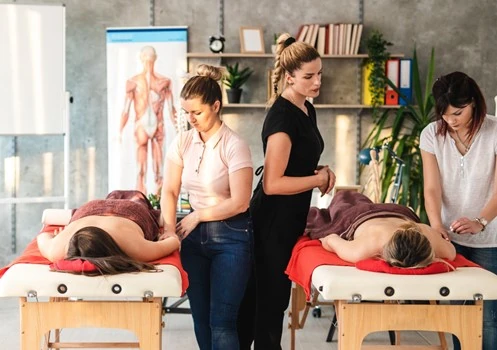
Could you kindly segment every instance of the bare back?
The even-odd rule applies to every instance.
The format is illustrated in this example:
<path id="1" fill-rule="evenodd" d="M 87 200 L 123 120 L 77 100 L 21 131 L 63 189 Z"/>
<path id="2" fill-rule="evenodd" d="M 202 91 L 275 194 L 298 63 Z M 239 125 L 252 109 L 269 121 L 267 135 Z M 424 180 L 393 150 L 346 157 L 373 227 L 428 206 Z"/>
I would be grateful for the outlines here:
<path id="1" fill-rule="evenodd" d="M 333 233 L 321 239 L 324 248 L 335 253 L 344 260 L 352 262 L 356 262 L 363 259 L 374 257 L 380 255 L 385 245 L 401 225 L 413 222 L 410 220 L 394 217 L 371 218 L 358 226 L 354 233 L 353 240 L 348 241 Z M 442 236 L 427 225 L 416 223 L 419 228 L 421 233 L 426 236 L 434 250 L 436 258 L 447 258 L 453 260 L 455 257 L 455 248 L 450 242 L 442 238 Z"/>
<path id="2" fill-rule="evenodd" d="M 127 254 L 133 258 L 134 253 L 133 242 L 144 239 L 144 234 L 141 228 L 133 221 L 125 218 L 114 216 L 88 216 L 72 222 L 66 226 L 63 230 L 54 237 L 50 245 L 44 249 L 40 246 L 41 253 L 52 261 L 56 261 L 65 258 L 70 240 L 75 233 L 82 228 L 90 226 L 95 226 L 100 228 L 107 232 L 116 242 L 119 247 Z"/>
<path id="3" fill-rule="evenodd" d="M 405 219 L 393 217 L 381 217 L 379 218 L 373 218 L 366 221 L 357 227 L 354 233 L 354 240 L 358 241 L 362 241 L 374 248 L 376 255 L 380 253 L 384 245 L 388 242 L 400 225 L 413 222 Z"/>

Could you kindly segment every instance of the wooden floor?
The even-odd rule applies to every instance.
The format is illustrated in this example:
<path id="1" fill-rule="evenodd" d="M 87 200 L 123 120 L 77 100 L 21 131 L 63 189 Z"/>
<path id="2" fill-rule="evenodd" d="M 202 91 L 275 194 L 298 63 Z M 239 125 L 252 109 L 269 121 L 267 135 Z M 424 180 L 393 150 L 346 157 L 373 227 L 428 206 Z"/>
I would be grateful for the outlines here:
<path id="1" fill-rule="evenodd" d="M 331 307 L 322 307 L 321 318 L 308 317 L 304 330 L 297 331 L 297 350 L 337 350 L 336 335 L 332 344 L 325 341 L 333 315 Z M 191 315 L 169 314 L 163 317 L 166 325 L 163 331 L 163 349 L 198 350 L 195 340 Z M 19 314 L 17 298 L 0 298 L 0 349 L 19 349 Z M 130 332 L 111 329 L 64 329 L 61 336 L 62 340 L 107 341 L 132 341 L 136 338 Z M 430 332 L 401 332 L 402 345 L 421 345 L 438 344 L 438 336 Z M 365 344 L 388 344 L 388 336 L 386 332 L 370 334 L 365 340 Z M 285 319 L 285 327 L 282 342 L 282 349 L 290 350 L 290 332 L 286 327 L 288 323 Z M 448 343 L 452 344 L 448 336 Z"/>

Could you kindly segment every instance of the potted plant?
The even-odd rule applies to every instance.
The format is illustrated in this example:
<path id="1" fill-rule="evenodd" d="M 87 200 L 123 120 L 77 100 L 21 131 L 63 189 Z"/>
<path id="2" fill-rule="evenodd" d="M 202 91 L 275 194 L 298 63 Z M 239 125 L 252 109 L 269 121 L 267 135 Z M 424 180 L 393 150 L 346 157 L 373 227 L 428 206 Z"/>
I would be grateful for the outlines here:
<path id="1" fill-rule="evenodd" d="M 272 54 L 276 54 L 277 45 L 277 41 L 280 35 L 279 33 L 274 33 L 273 36 L 273 45 L 272 43 L 271 48 Z"/>
<path id="2" fill-rule="evenodd" d="M 432 48 L 430 61 L 428 65 L 424 88 L 420 79 L 416 48 L 414 48 L 412 64 L 412 85 L 416 104 L 410 103 L 397 109 L 386 109 L 374 122 L 374 126 L 365 143 L 370 146 L 379 146 L 387 142 L 397 155 L 405 162 L 405 166 L 399 193 L 399 204 L 408 206 L 417 212 L 423 222 L 428 223 L 428 220 L 424 204 L 424 191 L 423 170 L 419 142 L 421 131 L 433 120 L 434 112 L 434 101 L 431 91 L 433 80 L 435 62 L 434 49 Z M 381 201 L 384 202 L 395 175 L 395 165 L 387 152 L 383 152 L 382 164 L 380 176 L 381 180 Z M 398 88 L 389 80 L 385 77 L 388 85 L 402 96 Z M 381 137 L 383 130 L 388 130 L 390 134 L 386 137 Z"/>
<path id="3" fill-rule="evenodd" d="M 226 65 L 227 73 L 224 79 L 224 85 L 228 88 L 226 90 L 229 103 L 239 103 L 240 101 L 242 91 L 242 87 L 253 73 L 253 70 L 247 67 L 240 70 L 238 62 L 233 65 Z"/>
<path id="4" fill-rule="evenodd" d="M 368 53 L 368 57 L 364 60 L 365 71 L 364 73 L 367 78 L 367 88 L 370 94 L 370 100 L 366 99 L 363 103 L 373 105 L 373 115 L 376 115 L 376 107 L 380 106 L 384 104 L 384 98 L 386 82 L 385 73 L 385 64 L 390 56 L 389 52 L 387 50 L 387 46 L 391 46 L 392 44 L 384 39 L 382 33 L 377 30 L 373 30 L 371 34 L 366 41 L 366 45 Z"/>

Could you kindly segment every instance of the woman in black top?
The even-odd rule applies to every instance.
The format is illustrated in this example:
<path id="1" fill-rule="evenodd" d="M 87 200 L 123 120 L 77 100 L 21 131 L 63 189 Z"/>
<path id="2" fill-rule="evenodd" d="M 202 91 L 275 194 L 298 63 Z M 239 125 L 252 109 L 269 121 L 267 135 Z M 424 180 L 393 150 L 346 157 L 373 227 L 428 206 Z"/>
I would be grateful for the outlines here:
<path id="1" fill-rule="evenodd" d="M 311 46 L 302 42 L 297 42 L 288 34 L 282 34 L 278 40 L 273 77 L 274 94 L 269 102 L 272 103 L 264 123 L 262 133 L 263 149 L 265 157 L 263 178 L 255 190 L 250 206 L 254 226 L 255 248 L 255 273 L 247 290 L 244 302 L 240 311 L 239 326 L 240 349 L 250 349 L 250 345 L 255 339 L 255 348 L 264 350 L 281 349 L 280 345 L 284 313 L 289 303 L 291 283 L 284 272 L 290 258 L 292 250 L 299 236 L 303 234 L 309 209 L 313 189 L 318 188 L 323 195 L 330 192 L 334 185 L 335 176 L 328 166 L 318 166 L 318 162 L 324 147 L 324 143 L 316 124 L 316 114 L 313 105 L 305 99 L 318 97 L 321 84 L 322 65 L 319 53 Z"/>

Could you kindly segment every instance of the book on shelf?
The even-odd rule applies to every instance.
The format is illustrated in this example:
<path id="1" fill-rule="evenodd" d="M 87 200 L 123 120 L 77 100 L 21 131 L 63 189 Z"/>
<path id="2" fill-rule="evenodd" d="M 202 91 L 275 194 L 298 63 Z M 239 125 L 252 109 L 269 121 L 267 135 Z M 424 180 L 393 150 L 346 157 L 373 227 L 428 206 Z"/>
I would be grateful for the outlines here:
<path id="1" fill-rule="evenodd" d="M 357 26 L 357 34 L 355 40 L 354 49 L 353 54 L 357 55 L 359 51 L 360 43 L 362 35 L 363 28 L 363 24 L 361 23 L 360 22 Z"/>
<path id="2" fill-rule="evenodd" d="M 309 25 L 301 25 L 297 34 L 295 38 L 296 38 L 297 41 L 304 41 L 304 39 L 306 36 L 309 29 Z"/>
<path id="3" fill-rule="evenodd" d="M 363 65 L 362 80 L 362 104 L 365 105 L 372 105 L 372 95 L 370 91 L 370 88 L 369 77 L 371 73 L 371 65 L 369 64 L 364 66 Z"/>
<path id="4" fill-rule="evenodd" d="M 352 33 L 352 24 L 345 24 L 345 45 L 344 54 L 349 55 L 351 54 L 350 48 Z"/>
<path id="5" fill-rule="evenodd" d="M 306 35 L 303 41 L 306 43 L 310 44 L 312 36 L 313 36 L 314 26 L 313 24 L 310 24 Z"/>
<path id="6" fill-rule="evenodd" d="M 313 47 L 316 47 L 316 40 L 318 36 L 318 34 L 319 26 L 316 24 L 311 24 L 312 29 L 311 32 L 310 37 L 309 35 L 307 43 Z"/>
<path id="7" fill-rule="evenodd" d="M 339 24 L 334 24 L 334 34 L 333 51 L 333 55 L 337 55 L 339 54 L 339 50 L 340 26 Z"/>
<path id="8" fill-rule="evenodd" d="M 400 59 L 400 70 L 399 89 L 400 93 L 399 98 L 399 105 L 407 105 L 412 103 L 412 60 L 408 58 Z"/>
<path id="9" fill-rule="evenodd" d="M 332 55 L 334 52 L 333 46 L 334 44 L 334 24 L 328 24 L 327 35 L 327 45 L 328 51 L 327 49 L 326 54 Z"/>
<path id="10" fill-rule="evenodd" d="M 386 70 L 386 77 L 392 82 L 394 86 L 398 88 L 399 87 L 400 59 L 388 59 L 386 62 L 385 72 Z M 385 105 L 399 105 L 399 96 L 397 92 L 391 86 L 387 84 L 386 86 L 385 101 Z"/>
<path id="11" fill-rule="evenodd" d="M 326 33 L 326 29 L 324 26 L 320 26 L 319 29 L 318 33 L 317 44 L 316 48 L 318 52 L 321 56 L 325 55 L 325 45 Z"/>
<path id="12" fill-rule="evenodd" d="M 357 39 L 357 34 L 358 24 L 353 24 L 352 26 L 352 30 L 350 44 L 349 54 L 351 55 L 355 54 L 355 43 Z"/>
<path id="13" fill-rule="evenodd" d="M 266 101 L 268 101 L 272 96 L 274 88 L 273 89 L 272 79 L 273 69 L 267 69 L 266 73 L 266 77 L 267 97 Z"/>
<path id="14" fill-rule="evenodd" d="M 324 42 L 325 40 L 324 47 L 324 53 L 325 55 L 329 55 L 330 53 L 330 44 L 329 46 L 330 40 L 330 30 L 329 25 L 325 25 L 325 37 Z"/>
<path id="15" fill-rule="evenodd" d="M 305 42 L 316 48 L 321 55 L 356 55 L 358 54 L 363 28 L 363 24 L 359 23 L 331 23 L 327 24 L 302 24 L 297 31 L 296 40 Z"/>

